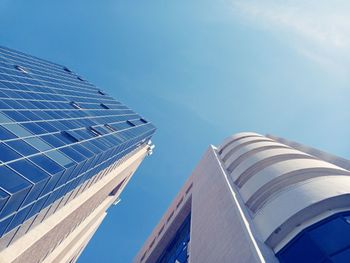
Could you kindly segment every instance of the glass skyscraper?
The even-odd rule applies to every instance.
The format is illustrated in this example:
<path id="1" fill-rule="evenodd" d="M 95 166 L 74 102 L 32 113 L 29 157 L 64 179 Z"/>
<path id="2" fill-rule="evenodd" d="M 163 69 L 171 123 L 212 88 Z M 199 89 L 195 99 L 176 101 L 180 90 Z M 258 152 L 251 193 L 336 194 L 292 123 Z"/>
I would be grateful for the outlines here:
<path id="1" fill-rule="evenodd" d="M 254 133 L 240 133 L 229 137 L 218 147 L 210 146 L 191 175 L 134 259 L 134 263 L 211 263 L 215 262 L 226 263 L 350 263 L 350 161 L 307 146 L 270 135 L 264 136 Z"/>
<path id="2" fill-rule="evenodd" d="M 151 151 L 150 139 L 156 128 L 147 120 L 83 78 L 69 68 L 0 46 L 0 262 L 52 262 L 61 260 L 74 262 L 79 254 L 98 226 L 94 223 L 102 221 L 106 208 L 116 201 L 120 192 L 144 157 Z M 88 220 L 99 208 L 101 212 Z"/>

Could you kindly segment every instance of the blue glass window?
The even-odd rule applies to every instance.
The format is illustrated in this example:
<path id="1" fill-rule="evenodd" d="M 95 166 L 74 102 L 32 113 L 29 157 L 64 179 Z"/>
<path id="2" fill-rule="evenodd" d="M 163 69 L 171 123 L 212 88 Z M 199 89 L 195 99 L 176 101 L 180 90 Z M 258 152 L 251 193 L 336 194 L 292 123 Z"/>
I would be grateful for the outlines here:
<path id="1" fill-rule="evenodd" d="M 106 109 L 110 109 L 108 106 L 103 103 L 100 104 L 101 108 Z"/>
<path id="2" fill-rule="evenodd" d="M 32 204 L 18 211 L 18 212 L 14 217 L 12 221 L 9 225 L 7 229 L 7 232 L 10 231 L 17 226 L 23 223 L 23 222 L 26 218 L 30 211 L 33 205 L 34 204 Z"/>
<path id="3" fill-rule="evenodd" d="M 21 177 L 21 176 L 5 166 L 0 166 L 0 187 L 9 193 L 11 197 L 0 214 L 0 216 L 5 216 L 18 209 L 21 204 L 33 185 L 28 181 Z"/>
<path id="4" fill-rule="evenodd" d="M 44 141 L 37 137 L 34 137 L 25 139 L 24 140 L 33 147 L 41 151 L 46 151 L 54 148 L 50 145 L 44 142 Z"/>
<path id="5" fill-rule="evenodd" d="M 173 240 L 168 244 L 166 248 L 163 252 L 162 254 L 156 262 L 157 263 L 187 263 L 188 261 L 188 255 L 187 251 L 188 247 L 188 244 L 190 240 L 190 235 L 191 215 L 188 215 L 174 236 Z"/>
<path id="6" fill-rule="evenodd" d="M 9 147 L 4 144 L 5 143 L 0 143 L 0 160 L 3 162 L 5 162 L 13 160 L 20 158 L 21 158 L 21 155 L 16 152 Z"/>
<path id="7" fill-rule="evenodd" d="M 14 215 L 13 215 L 10 217 L 6 218 L 2 220 L 0 220 L 0 236 L 2 236 L 5 232 L 5 231 L 10 223 L 14 217 Z"/>
<path id="8" fill-rule="evenodd" d="M 46 152 L 45 154 L 53 160 L 60 165 L 64 167 L 70 167 L 75 164 L 74 161 L 73 161 L 64 154 L 57 150 L 53 150 L 53 151 Z"/>
<path id="9" fill-rule="evenodd" d="M 291 241 L 282 249 L 276 255 L 281 263 L 292 263 L 296 262 L 305 263 L 319 263 L 328 262 L 343 263 L 350 262 L 350 225 L 347 221 L 347 217 L 350 216 L 350 212 L 346 212 L 344 213 L 336 214 L 317 223 L 304 230 L 296 237 Z"/>
<path id="10" fill-rule="evenodd" d="M 0 189 L 0 212 L 8 200 L 10 196 L 9 194 L 4 191 Z"/>
<path id="11" fill-rule="evenodd" d="M 75 135 L 70 132 L 66 131 L 64 131 L 63 130 L 62 135 L 72 142 L 78 142 L 79 140 Z"/>
<path id="12" fill-rule="evenodd" d="M 29 161 L 24 159 L 12 163 L 8 165 L 12 168 L 24 177 L 25 177 L 29 180 L 34 183 L 34 185 L 31 190 L 29 195 L 27 196 L 25 201 L 24 204 L 25 205 L 37 199 L 38 196 L 40 195 L 49 179 L 51 178 L 49 175 Z"/>
<path id="13" fill-rule="evenodd" d="M 12 141 L 6 142 L 6 144 L 21 154 L 25 156 L 28 156 L 39 152 L 39 151 L 28 144 L 25 141 L 21 140 L 16 140 Z"/>
<path id="14" fill-rule="evenodd" d="M 42 208 L 44 204 L 49 197 L 49 195 L 47 195 L 37 200 L 34 204 L 31 210 L 27 216 L 27 219 L 31 218 L 31 217 L 39 212 Z"/>
<path id="15" fill-rule="evenodd" d="M 42 128 L 38 125 L 34 123 L 23 123 L 22 125 L 27 129 L 34 134 L 44 134 L 48 132 L 46 130 Z"/>
<path id="16" fill-rule="evenodd" d="M 0 236 L 5 233 L 53 202 L 68 191 L 80 186 L 86 180 L 93 177 L 102 169 L 106 168 L 150 138 L 156 128 L 150 123 L 142 123 L 141 117 L 91 84 L 62 66 L 35 58 L 0 46 L 0 112 L 0 179 Z"/>
<path id="17" fill-rule="evenodd" d="M 61 140 L 56 137 L 58 136 L 50 135 L 45 135 L 41 137 L 44 141 L 55 147 L 60 147 L 65 145 L 65 143 Z"/>
<path id="18" fill-rule="evenodd" d="M 24 116 L 24 115 L 17 111 L 5 111 L 4 113 L 8 116 L 14 120 L 19 122 L 22 121 L 28 121 L 28 118 Z"/>
<path id="19" fill-rule="evenodd" d="M 19 124 L 13 123 L 15 124 L 4 124 L 3 126 L 7 129 L 14 134 L 19 137 L 26 137 L 34 135 L 31 133 L 22 126 Z"/>
<path id="20" fill-rule="evenodd" d="M 55 162 L 53 161 L 49 158 L 43 155 L 37 155 L 32 157 L 31 156 L 30 160 L 43 169 L 47 171 L 51 174 L 55 174 L 64 170 L 62 167 Z"/>
<path id="21" fill-rule="evenodd" d="M 17 137 L 12 133 L 8 131 L 8 130 L 1 126 L 0 127 L 0 139 L 3 140 L 13 139 Z"/>

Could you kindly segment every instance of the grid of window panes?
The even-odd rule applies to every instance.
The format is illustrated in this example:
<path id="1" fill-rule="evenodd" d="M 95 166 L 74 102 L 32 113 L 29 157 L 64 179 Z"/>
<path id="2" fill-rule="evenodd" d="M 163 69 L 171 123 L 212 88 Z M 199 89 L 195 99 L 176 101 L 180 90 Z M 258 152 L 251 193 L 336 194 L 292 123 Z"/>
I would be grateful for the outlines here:
<path id="1" fill-rule="evenodd" d="M 140 145 L 147 142 L 155 131 L 155 127 L 149 122 L 73 72 L 68 68 L 15 51 L 0 46 L 0 237 L 36 214 L 99 172 L 108 167 Z"/>
<path id="2" fill-rule="evenodd" d="M 280 263 L 293 263 L 297 262 L 304 263 L 346 263 L 350 262 L 350 212 L 344 212 L 332 216 L 315 224 L 304 230 L 291 241 L 280 251 L 276 255 Z"/>
<path id="3" fill-rule="evenodd" d="M 188 215 L 187 217 L 179 228 L 179 229 L 176 233 L 173 239 L 164 251 L 163 253 L 157 261 L 157 263 L 187 263 L 188 261 L 188 245 L 190 241 L 190 231 L 191 219 L 191 215 Z"/>

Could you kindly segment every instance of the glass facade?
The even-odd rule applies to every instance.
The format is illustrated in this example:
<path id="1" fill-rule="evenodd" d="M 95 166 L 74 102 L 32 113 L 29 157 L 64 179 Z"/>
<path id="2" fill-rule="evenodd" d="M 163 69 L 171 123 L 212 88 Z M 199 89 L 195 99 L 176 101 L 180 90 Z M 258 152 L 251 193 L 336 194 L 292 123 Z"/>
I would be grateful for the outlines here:
<path id="1" fill-rule="evenodd" d="M 136 113 L 78 75 L 66 67 L 33 57 L 4 47 L 0 47 L 0 237 L 38 213 L 43 209 L 73 190 L 141 145 L 146 143 L 155 131 L 155 127 L 149 122 Z"/>
<path id="2" fill-rule="evenodd" d="M 158 263 L 187 263 L 188 261 L 188 245 L 190 241 L 190 231 L 191 219 L 191 215 L 189 215 L 184 221 L 175 235 L 173 239 L 167 247 L 157 262 Z"/>
<path id="3" fill-rule="evenodd" d="M 302 232 L 280 251 L 276 255 L 281 263 L 311 263 L 348 263 L 350 258 L 350 212 L 337 214 L 313 225 Z"/>

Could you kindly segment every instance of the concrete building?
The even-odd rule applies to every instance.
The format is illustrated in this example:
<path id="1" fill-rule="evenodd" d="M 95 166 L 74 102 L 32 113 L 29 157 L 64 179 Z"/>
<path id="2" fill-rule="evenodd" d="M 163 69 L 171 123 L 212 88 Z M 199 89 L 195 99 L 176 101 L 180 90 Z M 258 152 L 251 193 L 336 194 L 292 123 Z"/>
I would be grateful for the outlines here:
<path id="1" fill-rule="evenodd" d="M 118 197 L 146 155 L 152 152 L 151 138 L 156 128 L 148 121 L 66 67 L 6 48 L 0 47 L 0 263 L 18 262 L 29 263 L 48 262 L 75 262 L 78 257 L 106 215 L 106 208 L 119 201 Z"/>
<path id="2" fill-rule="evenodd" d="M 350 262 L 350 161 L 294 142 L 271 136 L 264 136 L 254 133 L 239 133 L 228 138 L 218 147 L 210 146 L 197 166 L 135 258 L 133 263 L 182 263 L 186 262 L 197 263 L 241 263 L 268 262 L 297 263 L 330 262 L 343 263 Z"/>

